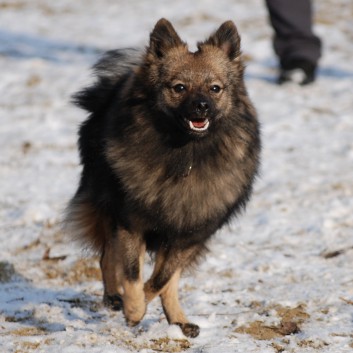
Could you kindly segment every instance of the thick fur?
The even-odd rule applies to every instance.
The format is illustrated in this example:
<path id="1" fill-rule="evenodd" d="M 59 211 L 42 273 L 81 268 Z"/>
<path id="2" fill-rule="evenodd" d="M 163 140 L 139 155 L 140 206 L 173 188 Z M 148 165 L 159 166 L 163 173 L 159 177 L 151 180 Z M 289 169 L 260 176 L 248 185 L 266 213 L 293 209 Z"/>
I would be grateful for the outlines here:
<path id="1" fill-rule="evenodd" d="M 90 113 L 79 132 L 79 147 L 83 168 L 79 187 L 68 208 L 67 222 L 72 232 L 89 243 L 100 254 L 105 290 L 105 303 L 123 308 L 127 323 L 134 325 L 142 319 L 148 302 L 159 294 L 169 322 L 179 324 L 185 334 L 192 337 L 198 335 L 198 327 L 188 322 L 177 301 L 177 285 L 180 273 L 194 262 L 205 252 L 208 239 L 233 216 L 241 210 L 249 199 L 259 163 L 260 143 L 259 127 L 255 111 L 247 95 L 243 79 L 244 68 L 240 51 L 240 38 L 233 22 L 227 21 L 206 41 L 198 43 L 198 51 L 191 53 L 167 20 L 162 19 L 156 25 L 150 36 L 150 44 L 143 53 L 132 49 L 108 52 L 94 67 L 98 82 L 75 95 L 75 102 Z M 156 253 L 156 266 L 151 278 L 143 285 L 142 268 L 145 249 Z"/>

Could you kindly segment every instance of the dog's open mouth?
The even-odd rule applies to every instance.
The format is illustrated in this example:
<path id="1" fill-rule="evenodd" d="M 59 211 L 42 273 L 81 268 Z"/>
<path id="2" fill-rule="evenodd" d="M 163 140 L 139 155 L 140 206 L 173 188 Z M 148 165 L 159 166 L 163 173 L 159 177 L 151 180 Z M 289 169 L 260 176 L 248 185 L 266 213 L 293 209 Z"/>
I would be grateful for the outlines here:
<path id="1" fill-rule="evenodd" d="M 197 119 L 189 120 L 189 126 L 191 130 L 198 132 L 202 132 L 207 130 L 209 126 L 209 120 L 206 118 L 202 119 Z"/>

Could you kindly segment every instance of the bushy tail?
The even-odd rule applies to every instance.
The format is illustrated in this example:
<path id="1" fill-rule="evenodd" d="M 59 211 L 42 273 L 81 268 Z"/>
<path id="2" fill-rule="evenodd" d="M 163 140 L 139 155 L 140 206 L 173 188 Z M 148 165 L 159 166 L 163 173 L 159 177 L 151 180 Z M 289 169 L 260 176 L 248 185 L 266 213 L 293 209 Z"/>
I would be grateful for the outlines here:
<path id="1" fill-rule="evenodd" d="M 93 85 L 82 90 L 75 94 L 72 99 L 73 103 L 86 110 L 89 112 L 94 113 L 101 111 L 105 107 L 112 98 L 116 90 L 116 86 L 126 77 L 132 73 L 134 68 L 140 64 L 141 58 L 141 54 L 138 50 L 132 49 L 125 49 L 123 50 L 115 50 L 106 52 L 102 58 L 93 67 L 94 74 L 97 78 L 97 80 Z"/>
<path id="2" fill-rule="evenodd" d="M 64 223 L 64 231 L 72 236 L 87 248 L 88 248 L 101 255 L 103 251 L 106 239 L 107 239 L 111 230 L 109 219 L 100 211 L 96 209 L 91 201 L 83 195 L 75 195 L 73 199 L 70 202 L 67 208 Z"/>

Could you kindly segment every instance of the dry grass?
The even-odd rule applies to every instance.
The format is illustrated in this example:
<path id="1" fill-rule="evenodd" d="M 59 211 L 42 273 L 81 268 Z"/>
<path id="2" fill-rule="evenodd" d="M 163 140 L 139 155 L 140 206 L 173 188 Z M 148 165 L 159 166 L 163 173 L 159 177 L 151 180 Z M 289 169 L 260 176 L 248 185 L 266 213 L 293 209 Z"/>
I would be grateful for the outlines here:
<path id="1" fill-rule="evenodd" d="M 23 328 L 17 329 L 10 332 L 11 335 L 18 336 L 27 336 L 25 337 L 32 336 L 38 336 L 45 335 L 47 332 L 44 328 L 40 327 L 25 327 Z"/>
<path id="2" fill-rule="evenodd" d="M 68 268 L 58 263 L 60 261 L 43 261 L 42 265 L 42 269 L 47 279 L 61 279 L 70 285 L 78 283 L 94 281 L 101 281 L 101 272 L 98 263 L 97 259 L 93 258 L 86 258 L 75 261 L 75 263 Z"/>

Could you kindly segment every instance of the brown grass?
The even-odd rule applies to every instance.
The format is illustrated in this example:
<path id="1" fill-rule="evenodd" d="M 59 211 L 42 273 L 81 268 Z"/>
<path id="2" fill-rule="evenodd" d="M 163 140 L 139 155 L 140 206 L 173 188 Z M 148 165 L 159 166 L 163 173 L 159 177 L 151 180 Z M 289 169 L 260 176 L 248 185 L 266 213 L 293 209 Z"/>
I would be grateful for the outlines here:
<path id="1" fill-rule="evenodd" d="M 44 328 L 40 327 L 26 327 L 18 329 L 17 329 L 10 332 L 11 335 L 18 336 L 36 336 L 45 335 L 47 332 Z"/>
<path id="2" fill-rule="evenodd" d="M 42 269 L 48 279 L 56 279 L 60 278 L 66 282 L 71 285 L 77 283 L 95 281 L 101 281 L 101 272 L 96 258 L 86 258 L 78 260 L 72 265 L 68 268 L 55 261 L 43 261 Z"/>

